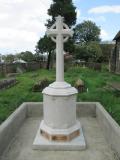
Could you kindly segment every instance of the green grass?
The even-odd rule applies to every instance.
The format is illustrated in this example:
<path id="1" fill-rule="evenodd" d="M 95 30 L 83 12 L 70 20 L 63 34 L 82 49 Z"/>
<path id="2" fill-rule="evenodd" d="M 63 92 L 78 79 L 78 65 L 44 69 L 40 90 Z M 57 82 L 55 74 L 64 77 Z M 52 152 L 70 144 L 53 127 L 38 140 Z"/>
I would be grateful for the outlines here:
<path id="1" fill-rule="evenodd" d="M 65 72 L 65 80 L 73 85 L 78 78 L 80 78 L 85 81 L 85 83 L 88 89 L 88 92 L 83 92 L 85 93 L 78 94 L 77 101 L 97 101 L 101 103 L 117 122 L 120 124 L 120 96 L 115 93 L 115 92 L 105 89 L 106 84 L 112 82 L 120 82 L 120 76 L 118 75 L 113 74 L 106 71 L 105 70 L 101 72 L 94 71 L 86 68 L 82 68 L 76 67 L 78 68 L 72 68 Z M 31 88 L 35 82 L 41 79 L 47 78 L 50 80 L 55 80 L 55 70 L 48 71 L 43 69 L 42 69 L 35 72 L 31 72 L 25 73 L 17 77 L 17 79 L 19 83 L 13 87 L 3 91 L 0 91 L 0 123 L 6 119 L 22 102 L 32 101 L 35 102 L 41 101 L 43 100 L 42 95 L 42 93 L 34 92 L 32 92 Z M 33 74 L 37 74 L 34 77 Z"/>

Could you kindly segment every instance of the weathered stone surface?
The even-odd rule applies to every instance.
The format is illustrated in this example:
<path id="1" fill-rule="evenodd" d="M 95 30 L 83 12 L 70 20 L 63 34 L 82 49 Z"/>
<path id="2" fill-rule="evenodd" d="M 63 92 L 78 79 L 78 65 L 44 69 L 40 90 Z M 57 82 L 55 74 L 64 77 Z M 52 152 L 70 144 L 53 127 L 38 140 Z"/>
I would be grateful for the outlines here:
<path id="1" fill-rule="evenodd" d="M 85 89 L 85 85 L 84 82 L 80 79 L 78 79 L 75 83 L 75 87 L 78 91 L 79 92 L 81 93 L 85 91 L 86 87 Z"/>

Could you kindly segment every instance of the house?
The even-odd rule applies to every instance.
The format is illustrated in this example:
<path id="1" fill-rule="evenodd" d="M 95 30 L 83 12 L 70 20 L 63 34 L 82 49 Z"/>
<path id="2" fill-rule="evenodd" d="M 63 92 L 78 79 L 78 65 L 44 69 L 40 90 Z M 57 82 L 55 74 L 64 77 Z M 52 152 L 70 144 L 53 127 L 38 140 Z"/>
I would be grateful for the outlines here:
<path id="1" fill-rule="evenodd" d="M 110 71 L 116 73 L 120 74 L 120 31 L 119 31 L 116 36 L 115 36 L 113 40 L 116 42 L 115 45 L 115 46 L 112 51 L 111 53 L 110 64 Z"/>

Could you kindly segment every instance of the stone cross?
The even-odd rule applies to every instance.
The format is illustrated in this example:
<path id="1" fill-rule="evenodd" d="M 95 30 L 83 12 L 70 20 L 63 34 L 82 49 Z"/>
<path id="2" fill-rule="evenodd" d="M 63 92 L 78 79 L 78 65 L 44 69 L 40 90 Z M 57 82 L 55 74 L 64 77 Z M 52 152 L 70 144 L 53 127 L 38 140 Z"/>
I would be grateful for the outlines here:
<path id="1" fill-rule="evenodd" d="M 52 148 L 53 150 L 58 149 L 68 150 L 75 149 L 79 150 L 81 149 L 85 149 L 86 146 L 80 123 L 76 118 L 76 98 L 77 90 L 68 83 L 64 81 L 64 62 L 63 45 L 68 39 L 69 37 L 73 35 L 73 31 L 65 24 L 63 22 L 63 17 L 59 16 L 56 19 L 55 25 L 54 23 L 51 28 L 47 30 L 47 35 L 51 37 L 51 38 L 56 44 L 56 82 L 54 82 L 47 87 L 42 91 L 43 95 L 43 113 L 44 117 L 40 124 L 36 137 L 34 141 L 33 146 L 37 149 L 43 148 L 50 149 Z M 62 143 L 57 143 L 60 142 Z"/>
<path id="2" fill-rule="evenodd" d="M 63 22 L 63 17 L 59 16 L 55 18 L 57 19 L 56 20 L 55 24 L 53 24 L 51 28 L 47 30 L 46 34 L 56 43 L 56 81 L 59 82 L 63 82 L 64 80 L 64 61 L 63 46 L 64 42 L 66 42 L 71 35 L 72 38 L 73 32 L 70 28 L 69 30 L 69 27 L 64 23 Z"/>

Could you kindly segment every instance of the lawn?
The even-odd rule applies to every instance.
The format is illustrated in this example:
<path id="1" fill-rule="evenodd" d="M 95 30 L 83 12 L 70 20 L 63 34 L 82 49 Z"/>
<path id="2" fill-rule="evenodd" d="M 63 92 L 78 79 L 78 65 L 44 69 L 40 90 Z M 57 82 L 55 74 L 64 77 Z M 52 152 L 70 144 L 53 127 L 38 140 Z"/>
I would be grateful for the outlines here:
<path id="1" fill-rule="evenodd" d="M 91 70 L 86 68 L 82 68 L 76 67 L 77 68 L 72 68 L 65 72 L 65 80 L 73 85 L 74 85 L 76 80 L 80 78 L 84 81 L 88 89 L 88 92 L 85 92 L 81 94 L 79 93 L 77 97 L 77 101 L 90 101 L 92 102 L 97 101 L 101 103 L 117 122 L 120 124 L 120 98 L 119 94 L 113 91 L 108 89 L 106 86 L 107 83 L 116 82 L 120 82 L 120 76 L 108 72 L 104 70 L 100 72 Z M 43 69 L 33 72 L 28 72 L 17 76 L 17 81 L 18 79 L 19 83 L 13 87 L 3 91 L 0 91 L 0 123 L 6 119 L 22 102 L 34 101 L 35 102 L 41 101 L 43 100 L 42 95 L 43 94 L 39 92 L 32 92 L 32 87 L 35 83 L 36 82 L 42 79 L 47 78 L 54 81 L 55 79 L 55 70 L 48 71 Z"/>

